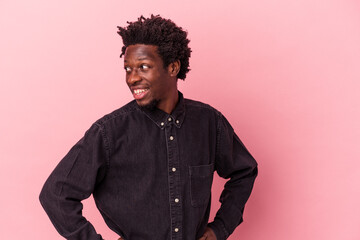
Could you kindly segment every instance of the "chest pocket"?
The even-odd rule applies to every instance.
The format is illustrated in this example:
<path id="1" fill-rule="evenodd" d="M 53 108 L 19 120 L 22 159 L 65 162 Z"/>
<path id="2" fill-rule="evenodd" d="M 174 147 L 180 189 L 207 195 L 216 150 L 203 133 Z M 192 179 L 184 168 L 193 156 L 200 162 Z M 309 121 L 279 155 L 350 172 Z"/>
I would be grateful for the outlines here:
<path id="1" fill-rule="evenodd" d="M 196 207 L 200 207 L 208 204 L 208 202 L 210 199 L 212 182 L 213 180 L 214 164 L 209 164 L 211 165 L 189 166 L 190 187 L 191 201 L 192 206 Z"/>

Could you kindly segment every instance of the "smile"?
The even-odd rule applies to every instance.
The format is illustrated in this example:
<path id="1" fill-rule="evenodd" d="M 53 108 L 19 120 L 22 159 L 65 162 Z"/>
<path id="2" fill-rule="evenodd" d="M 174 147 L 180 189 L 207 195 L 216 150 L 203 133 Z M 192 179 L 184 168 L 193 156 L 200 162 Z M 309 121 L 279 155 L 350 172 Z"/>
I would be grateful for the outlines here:
<path id="1" fill-rule="evenodd" d="M 136 100 L 140 100 L 144 98 L 147 94 L 149 92 L 149 88 L 145 88 L 141 89 L 134 89 L 133 92 L 133 96 Z"/>
<path id="2" fill-rule="evenodd" d="M 150 89 L 136 89 L 132 91 L 134 92 L 133 93 L 137 95 L 139 95 L 149 90 Z"/>

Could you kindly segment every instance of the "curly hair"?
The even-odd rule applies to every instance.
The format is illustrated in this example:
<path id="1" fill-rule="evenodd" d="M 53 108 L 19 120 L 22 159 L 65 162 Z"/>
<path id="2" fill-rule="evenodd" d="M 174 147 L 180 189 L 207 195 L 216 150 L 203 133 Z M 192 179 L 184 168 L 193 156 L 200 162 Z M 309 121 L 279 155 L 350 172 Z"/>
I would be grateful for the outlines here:
<path id="1" fill-rule="evenodd" d="M 170 63 L 179 60 L 180 62 L 180 71 L 176 77 L 185 81 L 186 75 L 189 71 L 189 61 L 191 50 L 187 45 L 190 41 L 187 37 L 187 32 L 180 27 L 176 26 L 176 24 L 169 19 L 165 19 L 157 15 L 153 15 L 149 18 L 146 18 L 141 15 L 136 22 L 127 22 L 128 26 L 123 28 L 118 26 L 118 33 L 122 38 L 124 46 L 122 48 L 120 57 L 122 57 L 125 53 L 126 48 L 130 45 L 141 44 L 153 45 L 158 47 L 158 52 L 163 61 L 165 69 Z"/>

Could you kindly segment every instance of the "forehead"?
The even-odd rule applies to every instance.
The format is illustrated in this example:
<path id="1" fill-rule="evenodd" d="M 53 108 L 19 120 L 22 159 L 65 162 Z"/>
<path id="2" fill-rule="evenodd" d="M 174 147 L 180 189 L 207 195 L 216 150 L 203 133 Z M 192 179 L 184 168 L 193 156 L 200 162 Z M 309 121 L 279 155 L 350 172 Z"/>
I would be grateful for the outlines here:
<path id="1" fill-rule="evenodd" d="M 158 47 L 153 45 L 137 44 L 133 45 L 131 45 L 127 47 L 124 55 L 124 62 L 127 62 L 139 60 L 151 60 L 155 61 L 157 60 L 161 60 L 161 59 L 157 51 Z"/>

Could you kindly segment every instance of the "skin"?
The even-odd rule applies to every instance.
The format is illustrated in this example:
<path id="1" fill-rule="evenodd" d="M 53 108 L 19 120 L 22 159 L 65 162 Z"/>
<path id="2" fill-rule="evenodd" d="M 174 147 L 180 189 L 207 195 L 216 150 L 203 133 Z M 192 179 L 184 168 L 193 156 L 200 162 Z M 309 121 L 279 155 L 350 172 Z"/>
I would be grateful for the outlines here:
<path id="1" fill-rule="evenodd" d="M 164 67 L 163 61 L 157 50 L 157 46 L 140 44 L 127 46 L 124 57 L 124 66 L 126 73 L 126 81 L 132 93 L 137 89 L 147 89 L 146 94 L 140 99 L 136 99 L 137 104 L 142 107 L 149 105 L 156 100 L 157 104 L 156 107 L 169 114 L 173 111 L 178 101 L 177 76 L 180 69 L 180 61 L 176 61 L 170 64 L 166 67 Z M 199 240 L 216 240 L 216 236 L 212 229 L 207 227 L 205 233 Z M 121 237 L 117 240 L 124 240 Z"/>
<path id="2" fill-rule="evenodd" d="M 216 236 L 214 232 L 211 228 L 207 227 L 205 232 L 201 238 L 198 240 L 217 240 Z"/>
<path id="3" fill-rule="evenodd" d="M 147 89 L 145 96 L 140 99 L 136 99 L 137 105 L 144 106 L 150 105 L 153 101 L 157 101 L 156 107 L 169 114 L 173 111 L 178 101 L 177 79 L 177 75 L 180 69 L 180 62 L 178 61 L 171 63 L 165 68 L 163 62 L 157 51 L 157 46 L 140 44 L 128 46 L 125 52 L 124 59 L 124 66 L 126 73 L 126 81 L 132 93 L 137 89 Z"/>

